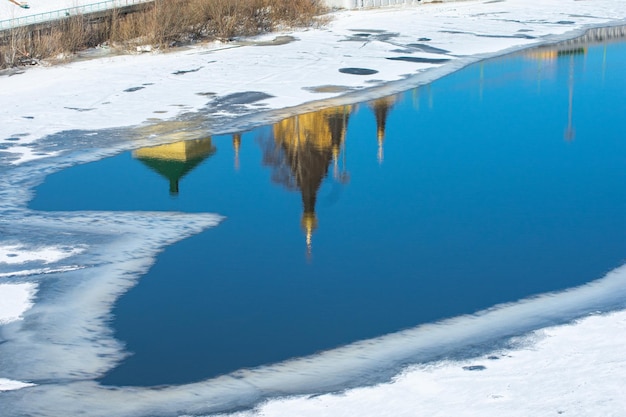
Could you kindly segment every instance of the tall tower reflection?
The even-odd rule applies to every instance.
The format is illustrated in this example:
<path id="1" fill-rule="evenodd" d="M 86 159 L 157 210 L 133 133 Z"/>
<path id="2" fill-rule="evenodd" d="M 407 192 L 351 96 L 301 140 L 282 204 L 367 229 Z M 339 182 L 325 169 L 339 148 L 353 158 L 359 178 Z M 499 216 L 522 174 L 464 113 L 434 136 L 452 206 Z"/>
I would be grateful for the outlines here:
<path id="1" fill-rule="evenodd" d="M 237 134 L 233 134 L 232 140 L 234 153 L 234 167 L 236 171 L 238 171 L 240 167 L 239 152 L 240 152 L 241 142 L 241 133 L 235 133 Z"/>
<path id="2" fill-rule="evenodd" d="M 386 132 L 386 124 L 388 115 L 396 100 L 396 96 L 391 96 L 378 99 L 371 102 L 369 104 L 373 111 L 376 119 L 377 129 L 377 140 L 378 144 L 377 159 L 380 165 L 383 163 L 384 157 L 384 143 Z"/>
<path id="3" fill-rule="evenodd" d="M 345 182 L 348 178 L 348 173 L 341 169 L 339 159 L 345 140 L 346 131 L 352 107 L 348 106 L 342 106 L 287 118 L 273 125 L 273 145 L 265 144 L 264 155 L 264 164 L 272 167 L 272 180 L 290 189 L 296 189 L 300 191 L 302 199 L 303 211 L 301 219 L 301 225 L 306 237 L 307 257 L 312 255 L 312 237 L 318 226 L 316 211 L 317 193 L 324 179 L 328 174 L 330 164 L 334 161 L 334 177 L 340 181 Z"/>
<path id="4" fill-rule="evenodd" d="M 574 43 L 569 43 L 564 46 L 546 49 L 542 48 L 526 53 L 526 57 L 540 61 L 551 61 L 556 63 L 561 57 L 569 56 L 568 71 L 568 109 L 567 124 L 564 133 L 564 139 L 571 142 L 575 137 L 575 131 L 573 119 L 573 105 L 575 81 L 575 56 L 580 55 L 586 55 L 587 51 L 587 47 L 578 46 Z"/>
<path id="5" fill-rule="evenodd" d="M 574 140 L 575 136 L 575 131 L 573 125 L 573 106 L 574 84 L 574 56 L 570 56 L 569 68 L 568 87 L 568 118 L 567 127 L 564 134 L 565 140 L 570 141 Z"/>

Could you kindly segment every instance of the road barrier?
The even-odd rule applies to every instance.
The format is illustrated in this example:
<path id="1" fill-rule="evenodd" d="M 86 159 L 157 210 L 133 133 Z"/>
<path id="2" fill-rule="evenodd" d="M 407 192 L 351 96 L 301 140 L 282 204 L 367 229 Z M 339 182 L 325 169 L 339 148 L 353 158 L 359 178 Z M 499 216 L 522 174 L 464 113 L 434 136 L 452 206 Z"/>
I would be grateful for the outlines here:
<path id="1" fill-rule="evenodd" d="M 155 0 L 108 0 L 100 2 L 42 13 L 10 19 L 0 20 L 0 31 L 8 30 L 21 27 L 50 22 L 67 18 L 67 17 L 79 15 L 86 15 L 113 9 L 120 9 L 154 1 Z"/>

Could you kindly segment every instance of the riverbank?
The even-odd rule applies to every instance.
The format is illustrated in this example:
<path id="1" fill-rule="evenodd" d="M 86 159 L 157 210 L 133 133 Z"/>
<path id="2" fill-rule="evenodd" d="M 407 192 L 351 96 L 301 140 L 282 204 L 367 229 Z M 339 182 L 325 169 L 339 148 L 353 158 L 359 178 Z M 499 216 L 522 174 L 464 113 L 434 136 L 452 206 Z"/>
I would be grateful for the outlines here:
<path id="1" fill-rule="evenodd" d="M 341 103 L 351 103 L 420 85 L 483 58 L 574 36 L 590 26 L 614 24 L 626 17 L 626 6 L 620 0 L 592 2 L 520 2 L 476 2 L 336 13 L 328 28 L 286 33 L 232 43 L 208 45 L 165 54 L 146 53 L 134 56 L 106 56 L 106 51 L 95 50 L 81 62 L 8 74 L 0 78 L 4 106 L 0 111 L 5 122 L 0 128 L 3 228 L 12 229 L 0 242 L 11 260 L 53 245 L 61 231 L 76 238 L 75 247 L 65 247 L 66 259 L 29 258 L 22 263 L 0 262 L 2 278 L 13 286 L 40 281 L 43 272 L 33 272 L 39 265 L 62 274 L 62 268 L 74 268 L 65 285 L 36 299 L 21 286 L 24 302 L 7 315 L 10 327 L 3 329 L 4 344 L 0 345 L 1 377 L 38 383 L 38 387 L 2 394 L 7 415 L 25 415 L 43 407 L 52 415 L 71 415 L 94 407 L 93 415 L 145 415 L 154 410 L 195 413 L 213 400 L 222 407 L 247 405 L 269 392 L 291 392 L 278 380 L 253 379 L 251 384 L 227 382 L 246 398 L 227 403 L 215 381 L 164 388 L 158 391 L 128 389 L 108 390 L 93 380 L 120 358 L 119 345 L 111 339 L 105 320 L 115 299 L 137 280 L 164 245 L 214 225 L 217 219 L 206 216 L 189 216 L 174 220 L 163 214 L 156 217 L 165 224 L 155 227 L 155 216 L 144 214 L 80 213 L 76 214 L 30 213 L 25 209 L 32 187 L 47 173 L 124 150 L 173 140 L 157 128 L 175 120 L 191 123 L 169 123 L 170 129 L 187 137 L 242 130 L 300 111 Z M 270 402 L 259 410 L 265 415 L 342 414 L 401 415 L 419 409 L 419 400 L 427 414 L 509 415 L 540 414 L 551 397 L 566 399 L 549 410 L 573 415 L 621 413 L 624 395 L 611 391 L 624 371 L 624 359 L 619 353 L 624 327 L 623 313 L 587 318 L 578 324 L 535 332 L 524 340 L 523 349 L 498 352 L 498 360 L 487 357 L 420 368 L 397 378 L 393 384 L 351 391 L 343 395 Z M 142 249 L 142 259 L 116 258 L 104 250 L 100 241 L 87 248 L 79 245 L 83 235 L 96 234 L 98 227 L 122 232 L 134 251 L 109 243 L 121 257 Z M 130 136 L 103 135 L 101 129 L 143 125 Z M 13 230 L 15 225 L 38 233 L 33 241 L 19 241 L 26 235 Z M 464 411 L 478 397 L 484 400 L 474 414 Z M 22 364 L 14 360 L 26 348 L 30 358 Z M 484 376 L 486 388 L 474 389 L 478 376 Z M 559 393 L 541 388 L 561 382 Z M 115 266 L 93 267 L 104 258 Z M 588 396 L 588 385 L 597 394 L 608 392 L 606 396 Z M 157 237 L 144 231 L 168 229 Z M 463 370 L 463 366 L 484 366 L 488 369 Z M 65 347 L 82 362 L 68 359 Z M 552 342 L 536 343 L 543 334 Z M 494 388 L 509 384 L 504 393 Z M 447 386 L 457 387 L 442 397 Z M 25 398 L 30 411 L 23 411 Z"/>
<path id="2" fill-rule="evenodd" d="M 0 129 L 0 135 L 6 138 L 19 134 L 19 140 L 4 144 L 14 163 L 45 157 L 45 153 L 36 156 L 31 144 L 43 137 L 69 129 L 97 129 L 136 125 L 170 119 L 186 114 L 204 115 L 209 131 L 236 130 L 277 119 L 291 112 L 324 106 L 329 103 L 352 102 L 399 91 L 427 82 L 478 60 L 516 49 L 537 45 L 580 34 L 585 28 L 623 19 L 623 4 L 616 0 L 590 3 L 572 1 L 567 9 L 557 2 L 539 3 L 531 7 L 519 0 L 499 3 L 471 2 L 440 4 L 335 13 L 327 27 L 296 32 L 288 32 L 226 43 L 217 42 L 169 53 L 145 53 L 137 55 L 109 56 L 107 49 L 94 49 L 82 55 L 85 60 L 47 68 L 38 68 L 6 73 L 0 78 L 5 104 L 0 113 L 6 122 Z"/>

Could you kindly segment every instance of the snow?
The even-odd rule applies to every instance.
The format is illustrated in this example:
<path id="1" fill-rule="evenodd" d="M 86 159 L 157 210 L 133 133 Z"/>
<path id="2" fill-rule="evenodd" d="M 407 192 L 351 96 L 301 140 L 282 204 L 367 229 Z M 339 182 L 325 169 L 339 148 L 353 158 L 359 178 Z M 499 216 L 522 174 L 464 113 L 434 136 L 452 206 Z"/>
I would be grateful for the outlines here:
<path id="1" fill-rule="evenodd" d="M 23 314 L 33 306 L 33 299 L 36 292 L 37 286 L 31 283 L 15 284 L 0 284 L 0 326 L 16 321 L 21 319 Z M 0 378 L 0 391 L 15 390 L 35 385 L 33 384 L 11 380 L 4 378 Z"/>
<path id="2" fill-rule="evenodd" d="M 626 312 L 622 311 L 603 316 L 592 316 L 571 325 L 552 327 L 532 333 L 532 343 L 520 349 L 499 351 L 464 361 L 448 361 L 413 367 L 405 371 L 391 382 L 371 387 L 359 388 L 338 394 L 330 394 L 314 397 L 299 397 L 268 401 L 253 411 L 236 413 L 230 417 L 265 416 L 333 417 L 358 415 L 364 417 L 397 416 L 507 416 L 516 417 L 561 415 L 572 416 L 600 415 L 616 417 L 626 415 L 626 390 L 623 377 L 626 371 L 626 357 L 622 351 L 626 338 Z"/>
<path id="3" fill-rule="evenodd" d="M 34 386 L 34 384 L 17 381 L 9 380 L 4 378 L 0 378 L 0 392 L 3 391 L 8 391 L 22 389 L 22 388 Z"/>
<path id="4" fill-rule="evenodd" d="M 203 125 L 210 134 L 249 128 L 296 112 L 365 100 L 421 85 L 483 58 L 576 36 L 589 27 L 625 22 L 626 4 L 623 0 L 535 0 L 473 1 L 336 12 L 328 25 L 308 30 L 290 31 L 234 42 L 199 45 L 176 51 L 114 56 L 102 47 L 72 63 L 7 72 L 0 76 L 0 152 L 0 226 L 9 225 L 0 237 L 0 365 L 1 415 L 88 415 L 92 416 L 203 415 L 260 405 L 255 410 L 238 412 L 233 416 L 450 415 L 477 416 L 580 415 L 626 415 L 626 399 L 622 378 L 625 370 L 626 312 L 620 310 L 626 299 L 626 266 L 584 286 L 539 297 L 357 343 L 316 355 L 196 383 L 155 389 L 124 387 L 113 389 L 99 385 L 96 380 L 128 355 L 109 327 L 111 309 L 118 298 L 135 285 L 165 247 L 220 223 L 221 216 L 207 213 L 92 212 L 38 213 L 25 209 L 33 188 L 49 173 L 128 149 L 175 140 L 170 131 L 192 135 L 195 127 Z M 419 63 L 386 59 L 402 57 L 449 59 L 446 63 Z M 367 68 L 378 72 L 369 76 L 339 73 L 342 68 Z M 30 0 L 31 12 L 53 5 L 49 0 Z M 101 131 L 131 126 L 119 138 Z M 457 359 L 431 362 L 444 353 Z M 443 50 L 437 53 L 420 49 L 420 44 Z M 471 346 L 483 346 L 478 354 L 467 353 Z M 2 19 L 8 3 L 0 0 Z M 405 363 L 429 364 L 403 369 Z M 290 42 L 269 42 L 277 37 Z"/>
<path id="5" fill-rule="evenodd" d="M 0 324 L 4 324 L 21 319 L 23 313 L 32 307 L 34 295 L 36 291 L 36 285 L 29 283 L 22 284 L 0 284 L 0 299 L 2 302 L 0 305 Z"/>
<path id="6" fill-rule="evenodd" d="M 21 245 L 0 245 L 0 263 L 13 264 L 19 264 L 37 260 L 42 261 L 47 264 L 57 262 L 64 258 L 72 256 L 82 252 L 82 248 L 60 247 L 42 247 L 27 249 Z"/>
<path id="7" fill-rule="evenodd" d="M 352 102 L 403 90 L 429 81 L 477 60 L 522 47 L 527 47 L 570 36 L 591 25 L 605 24 L 624 17 L 624 2 L 620 0 L 582 1 L 536 1 L 511 0 L 504 2 L 473 1 L 340 12 L 333 14 L 329 24 L 320 28 L 261 36 L 254 41 L 205 44 L 174 52 L 104 57 L 50 67 L 39 67 L 0 78 L 4 106 L 0 110 L 0 116 L 5 122 L 0 128 L 0 139 L 19 139 L 5 144 L 4 151 L 12 154 L 14 165 L 42 158 L 60 156 L 56 151 L 33 151 L 33 142 L 46 136 L 71 129 L 88 130 L 135 125 L 170 119 L 185 113 L 204 116 L 216 131 L 225 125 L 220 118 L 237 115 L 238 122 L 256 116 L 247 125 L 275 119 L 299 106 L 303 110 L 341 102 Z M 236 106 L 223 105 L 232 94 L 259 92 L 267 94 L 266 98 Z M 419 63 L 387 59 L 405 57 L 449 59 L 447 63 Z M 367 76 L 339 73 L 340 68 L 368 68 L 378 72 Z M 280 36 L 290 36 L 294 41 L 277 45 L 266 42 Z M 447 51 L 436 54 L 419 50 L 419 43 Z M 349 94 L 318 88 L 332 85 Z M 101 49 L 93 54 L 107 54 Z M 227 125 L 233 126 L 232 116 Z"/>

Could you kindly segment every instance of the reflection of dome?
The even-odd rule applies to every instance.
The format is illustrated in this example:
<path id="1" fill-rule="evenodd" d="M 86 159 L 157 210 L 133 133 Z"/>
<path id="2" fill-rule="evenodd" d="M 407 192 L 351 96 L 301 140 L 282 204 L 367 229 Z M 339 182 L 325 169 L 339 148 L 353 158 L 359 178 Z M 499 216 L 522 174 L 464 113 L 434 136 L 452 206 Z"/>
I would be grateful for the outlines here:
<path id="1" fill-rule="evenodd" d="M 214 154 L 217 149 L 212 145 L 211 138 L 185 141 L 152 147 L 142 148 L 133 152 L 133 157 L 139 160 L 151 169 L 169 180 L 170 186 L 170 194 L 177 195 L 179 191 L 179 181 L 189 172 L 208 157 Z"/>
<path id="2" fill-rule="evenodd" d="M 396 100 L 395 96 L 390 96 L 375 100 L 369 104 L 375 115 L 377 126 L 377 137 L 378 147 L 377 158 L 380 164 L 383 162 L 384 156 L 384 143 L 386 131 L 386 123 L 388 115 Z"/>
<path id="3" fill-rule="evenodd" d="M 337 160 L 344 141 L 348 121 L 351 110 L 351 106 L 342 106 L 288 118 L 274 125 L 274 149 L 265 152 L 264 161 L 278 172 L 273 178 L 289 188 L 295 187 L 300 190 L 302 196 L 303 210 L 301 225 L 306 234 L 307 250 L 310 255 L 312 235 L 318 224 L 315 211 L 317 193 L 323 180 L 327 175 L 329 166 L 332 160 Z M 276 152 L 276 148 L 280 148 L 281 152 Z M 288 167 L 288 171 L 283 168 Z"/>

